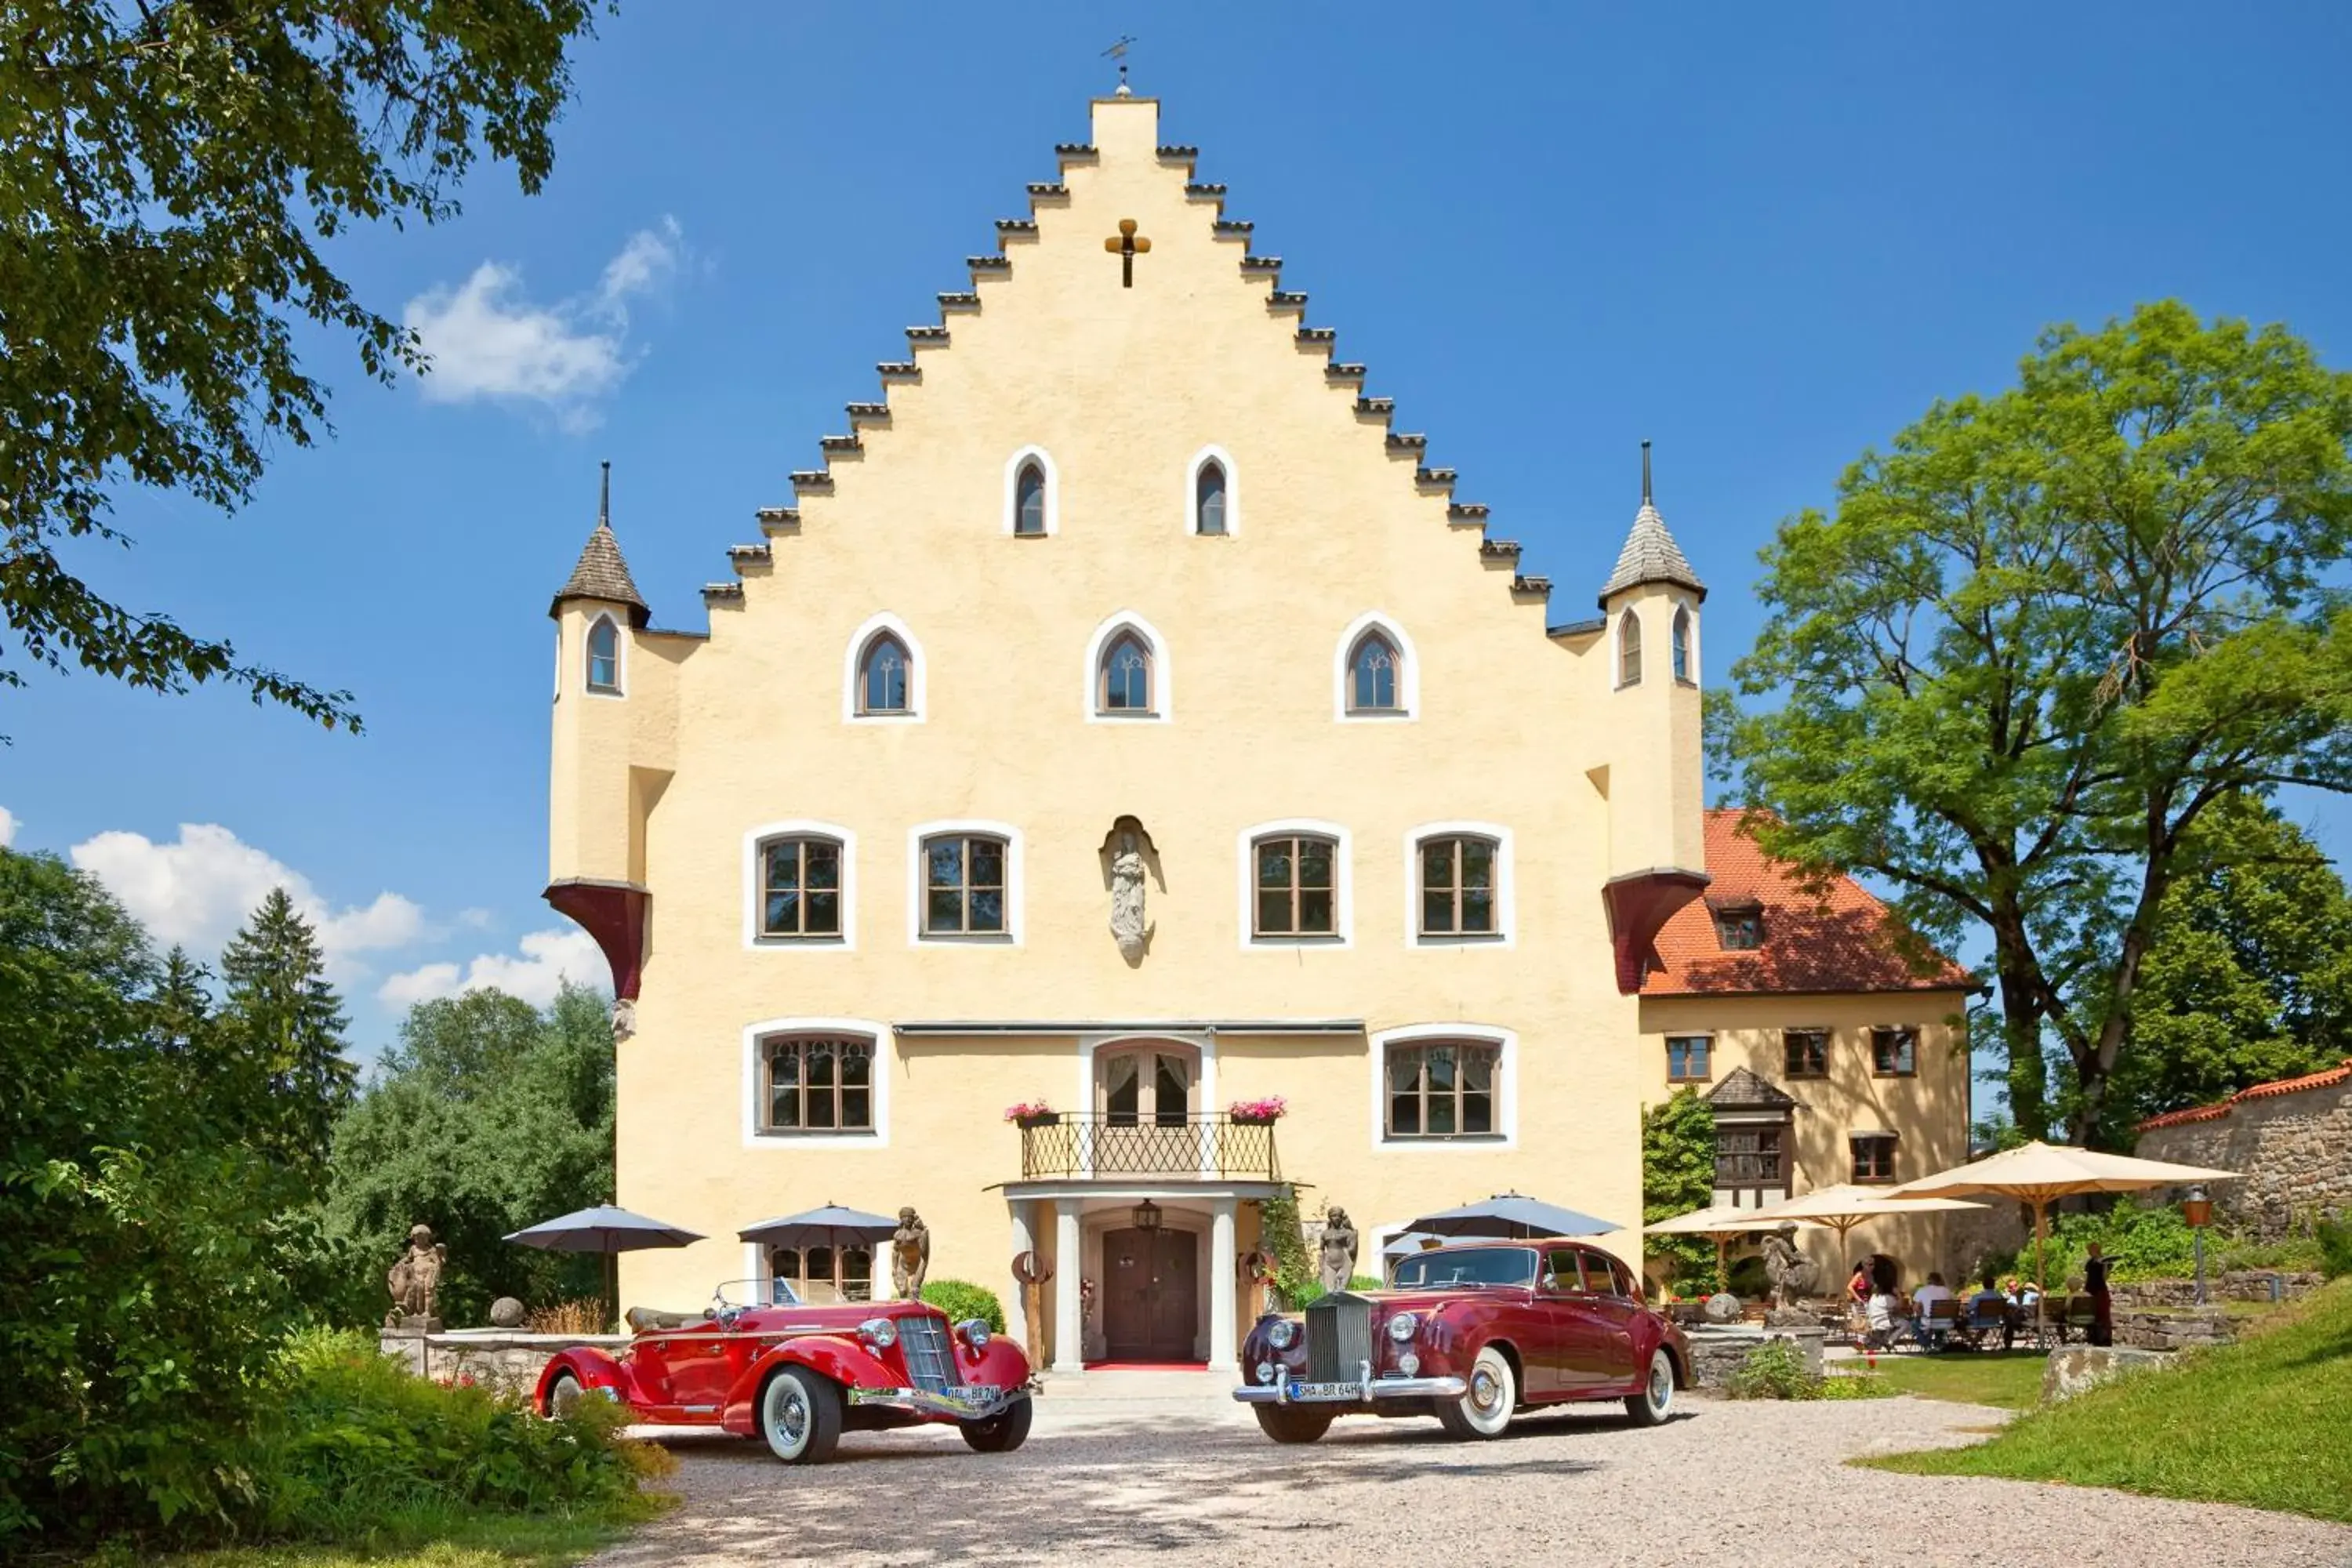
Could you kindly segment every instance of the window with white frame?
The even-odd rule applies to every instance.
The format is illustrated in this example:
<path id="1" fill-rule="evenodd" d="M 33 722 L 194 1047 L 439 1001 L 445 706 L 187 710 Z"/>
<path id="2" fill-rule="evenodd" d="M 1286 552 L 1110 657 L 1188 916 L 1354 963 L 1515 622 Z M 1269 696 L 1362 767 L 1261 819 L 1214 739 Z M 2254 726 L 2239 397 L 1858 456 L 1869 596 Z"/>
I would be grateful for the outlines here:
<path id="1" fill-rule="evenodd" d="M 1618 686 L 1628 687 L 1639 684 L 1643 675 L 1642 623 L 1630 606 L 1620 617 L 1618 624 Z"/>
<path id="2" fill-rule="evenodd" d="M 1403 711 L 1401 679 L 1402 658 L 1395 643 L 1381 630 L 1369 628 L 1357 640 L 1348 658 L 1347 711 L 1351 715 L 1395 714 Z"/>
<path id="3" fill-rule="evenodd" d="M 1251 845 L 1255 876 L 1253 935 L 1262 939 L 1293 940 L 1337 937 L 1339 933 L 1339 847 L 1336 839 L 1320 834 L 1286 832 L 1258 837 Z"/>
<path id="4" fill-rule="evenodd" d="M 1498 899 L 1500 859 L 1498 840 L 1486 835 L 1464 833 L 1430 836 L 1419 841 L 1420 894 L 1419 931 L 1423 936 L 1490 937 L 1502 935 Z"/>
<path id="5" fill-rule="evenodd" d="M 1404 1142 L 1494 1139 L 1502 1136 L 1500 1046 L 1493 1041 L 1424 1039 L 1390 1043 L 1385 1048 L 1383 1140 Z"/>
<path id="6" fill-rule="evenodd" d="M 1098 715 L 1108 717 L 1150 717 L 1154 712 L 1154 668 L 1150 645 L 1133 630 L 1121 630 L 1106 645 L 1099 658 L 1096 684 L 1096 710 Z"/>
<path id="7" fill-rule="evenodd" d="M 1692 683 L 1696 680 L 1692 647 L 1693 618 L 1687 606 L 1677 606 L 1671 623 L 1670 650 L 1673 678 L 1678 682 Z"/>
<path id="8" fill-rule="evenodd" d="M 758 1043 L 761 1075 L 758 1131 L 763 1135 L 856 1134 L 875 1132 L 875 1041 L 868 1037 L 839 1035 L 787 1033 L 763 1037 Z"/>
<path id="9" fill-rule="evenodd" d="M 985 833 L 941 833 L 922 839 L 923 901 L 920 931 L 924 937 L 1000 936 L 1007 934 L 1007 892 L 1008 847 L 1005 838 Z"/>
<path id="10" fill-rule="evenodd" d="M 881 630 L 868 639 L 859 659 L 856 688 L 856 712 L 861 716 L 905 716 L 912 712 L 912 658 L 904 642 L 893 633 Z"/>
<path id="11" fill-rule="evenodd" d="M 839 839 L 819 835 L 790 835 L 761 840 L 757 852 L 761 878 L 759 936 L 769 942 L 840 942 L 844 933 L 844 847 Z"/>
<path id="12" fill-rule="evenodd" d="M 600 616 L 592 624 L 587 636 L 585 648 L 587 689 L 599 694 L 617 695 L 621 692 L 618 627 L 610 616 Z"/>
<path id="13" fill-rule="evenodd" d="M 1224 465 L 1213 458 L 1200 463 L 1195 478 L 1193 503 L 1194 533 L 1204 536 L 1224 536 L 1228 531 L 1228 480 Z"/>

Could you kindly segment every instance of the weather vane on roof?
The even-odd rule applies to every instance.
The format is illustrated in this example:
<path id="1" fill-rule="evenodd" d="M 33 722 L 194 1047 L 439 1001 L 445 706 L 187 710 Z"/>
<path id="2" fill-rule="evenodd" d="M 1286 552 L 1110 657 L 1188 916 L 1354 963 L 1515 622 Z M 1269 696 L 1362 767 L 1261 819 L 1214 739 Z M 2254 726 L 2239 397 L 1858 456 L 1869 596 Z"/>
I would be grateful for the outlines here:
<path id="1" fill-rule="evenodd" d="M 1103 57 L 1118 61 L 1119 79 L 1115 93 L 1123 98 L 1132 93 L 1128 81 L 1128 65 L 1126 58 L 1129 47 L 1139 40 L 1130 36 L 1122 36 L 1103 52 Z"/>

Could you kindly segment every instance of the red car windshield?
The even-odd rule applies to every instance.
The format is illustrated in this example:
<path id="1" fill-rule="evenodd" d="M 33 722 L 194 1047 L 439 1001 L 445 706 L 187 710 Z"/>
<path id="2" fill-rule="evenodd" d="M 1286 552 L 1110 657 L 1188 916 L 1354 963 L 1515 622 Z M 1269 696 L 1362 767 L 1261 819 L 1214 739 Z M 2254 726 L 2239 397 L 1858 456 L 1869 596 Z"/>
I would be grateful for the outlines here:
<path id="1" fill-rule="evenodd" d="M 1392 1282 L 1396 1288 L 1530 1287 L 1535 1278 L 1536 1255 L 1533 1249 L 1485 1247 L 1461 1250 L 1433 1249 L 1407 1257 L 1397 1264 Z"/>

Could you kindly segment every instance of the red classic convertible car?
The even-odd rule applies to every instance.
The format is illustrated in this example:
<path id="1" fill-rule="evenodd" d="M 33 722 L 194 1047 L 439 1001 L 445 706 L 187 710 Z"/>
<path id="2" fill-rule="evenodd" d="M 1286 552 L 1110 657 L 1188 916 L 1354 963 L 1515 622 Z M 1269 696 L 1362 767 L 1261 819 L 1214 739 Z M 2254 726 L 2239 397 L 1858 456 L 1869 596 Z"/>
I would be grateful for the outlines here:
<path id="1" fill-rule="evenodd" d="M 1253 1405 L 1262 1429 L 1277 1443 L 1313 1443 L 1341 1415 L 1433 1415 L 1457 1437 L 1497 1436 L 1518 1408 L 1569 1402 L 1622 1400 L 1634 1423 L 1653 1426 L 1665 1419 L 1676 1388 L 1689 1386 L 1690 1355 L 1681 1330 L 1643 1304 L 1622 1263 L 1596 1248 L 1548 1239 L 1444 1246 L 1409 1256 L 1396 1265 L 1391 1289 L 1360 1294 L 1343 1291 L 1321 1297 L 1301 1314 L 1265 1316 L 1247 1335 L 1242 1354 L 1245 1382 L 1234 1397 Z"/>
<path id="2" fill-rule="evenodd" d="M 976 1319 L 951 1325 L 939 1310 L 912 1300 L 814 1306 L 801 1302 L 782 1282 L 722 1285 L 710 1310 L 692 1314 L 631 1310 L 632 1344 L 618 1358 L 596 1348 L 574 1347 L 552 1358 L 539 1378 L 534 1403 L 541 1415 L 563 1412 L 590 1392 L 617 1399 L 646 1425 L 712 1426 L 763 1440 L 786 1463 L 818 1463 L 830 1457 L 842 1433 L 951 1421 L 974 1450 L 1000 1454 L 1021 1447 L 1032 1424 L 1031 1370 L 1023 1351 Z M 755 1304 L 735 1305 L 729 1293 L 749 1296 Z"/>

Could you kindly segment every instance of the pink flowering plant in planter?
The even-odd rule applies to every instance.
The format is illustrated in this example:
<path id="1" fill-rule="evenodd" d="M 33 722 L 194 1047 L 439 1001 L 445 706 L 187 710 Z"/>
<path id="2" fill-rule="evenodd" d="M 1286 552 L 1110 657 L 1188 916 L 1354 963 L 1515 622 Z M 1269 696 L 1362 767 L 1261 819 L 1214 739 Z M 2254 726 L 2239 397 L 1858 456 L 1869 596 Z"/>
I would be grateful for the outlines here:
<path id="1" fill-rule="evenodd" d="M 1007 1108 L 1004 1112 L 1004 1120 L 1024 1127 L 1049 1125 L 1058 1121 L 1058 1113 L 1043 1100 L 1020 1102 Z"/>
<path id="2" fill-rule="evenodd" d="M 1286 1102 L 1283 1098 L 1276 1096 L 1253 1100 L 1235 1101 L 1228 1107 L 1228 1116 L 1234 1123 L 1253 1125 L 1270 1125 L 1283 1117 L 1286 1111 Z"/>

